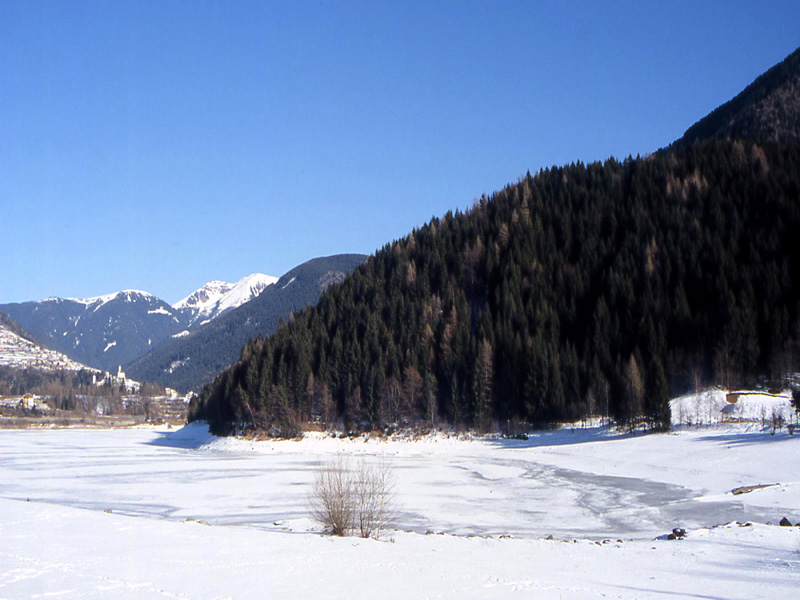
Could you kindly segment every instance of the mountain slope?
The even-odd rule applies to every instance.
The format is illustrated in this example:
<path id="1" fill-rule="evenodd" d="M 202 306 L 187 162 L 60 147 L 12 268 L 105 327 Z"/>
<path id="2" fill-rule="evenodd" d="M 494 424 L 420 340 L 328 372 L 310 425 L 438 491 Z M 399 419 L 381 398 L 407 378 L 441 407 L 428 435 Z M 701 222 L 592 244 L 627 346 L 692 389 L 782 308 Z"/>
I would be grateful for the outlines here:
<path id="1" fill-rule="evenodd" d="M 118 366 L 124 364 L 145 353 L 150 348 L 158 345 L 186 327 L 181 315 L 167 303 L 145 292 L 127 290 L 122 292 L 85 299 L 68 299 L 52 298 L 42 301 L 0 305 L 0 310 L 6 313 L 46 346 L 60 352 L 81 363 L 107 371 L 116 371 Z"/>
<path id="2" fill-rule="evenodd" d="M 337 283 L 367 258 L 363 255 L 336 255 L 311 260 L 291 270 L 253 299 L 229 311 L 187 336 L 173 340 L 126 365 L 126 373 L 137 379 L 157 382 L 179 390 L 198 389 L 220 371 L 239 357 L 242 348 L 250 338 L 273 332 L 281 318 L 288 319 L 290 314 L 316 302 L 322 292 L 333 283 Z"/>
<path id="3" fill-rule="evenodd" d="M 22 369 L 31 368 L 49 371 L 66 370 L 79 371 L 87 367 L 72 360 L 64 354 L 45 348 L 38 343 L 7 315 L 0 313 L 0 367 L 9 367 Z"/>
<path id="4" fill-rule="evenodd" d="M 0 327 L 2 327 L 19 337 L 35 344 L 41 345 L 34 337 L 22 328 L 19 324 L 6 314 L 0 311 Z"/>
<path id="5" fill-rule="evenodd" d="M 688 129 L 682 138 L 673 144 L 673 149 L 678 149 L 709 138 L 724 138 L 779 142 L 783 144 L 800 144 L 800 47 L 783 61 L 767 71 L 733 99 L 722 105 Z"/>
<path id="6" fill-rule="evenodd" d="M 276 282 L 279 278 L 257 273 L 243 278 L 235 283 L 216 281 L 209 282 L 185 298 L 172 305 L 187 320 L 190 330 L 194 330 L 216 318 L 222 314 L 251 300 L 258 295 L 266 288 Z"/>
<path id="7" fill-rule="evenodd" d="M 670 427 L 669 394 L 707 383 L 732 385 L 766 379 L 780 383 L 800 366 L 795 350 L 800 344 L 800 144 L 798 77 L 800 49 L 698 123 L 669 148 L 646 158 L 547 169 L 480 201 L 467 214 L 449 213 L 379 251 L 336 289 L 267 339 L 250 341 L 239 361 L 218 375 L 192 409 L 190 418 L 205 418 L 220 432 L 237 422 L 290 435 L 303 420 L 343 421 L 350 426 L 380 426 L 388 422 L 445 421 L 483 426 L 520 419 L 542 423 L 605 413 L 627 423 L 644 417 L 653 427 Z"/>

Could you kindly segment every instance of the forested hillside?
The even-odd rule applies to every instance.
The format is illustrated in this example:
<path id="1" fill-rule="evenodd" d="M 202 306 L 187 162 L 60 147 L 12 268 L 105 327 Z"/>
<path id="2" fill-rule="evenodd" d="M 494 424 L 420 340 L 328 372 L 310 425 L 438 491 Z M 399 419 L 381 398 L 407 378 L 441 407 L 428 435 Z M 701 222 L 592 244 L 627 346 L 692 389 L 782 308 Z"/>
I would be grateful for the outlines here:
<path id="1" fill-rule="evenodd" d="M 342 421 L 349 427 L 441 420 L 480 427 L 514 418 L 539 423 L 606 413 L 626 423 L 643 416 L 655 427 L 669 426 L 669 394 L 711 382 L 731 385 L 762 376 L 778 379 L 796 366 L 800 259 L 800 150 L 796 147 L 713 140 L 693 145 L 677 153 L 544 170 L 479 201 L 465 214 L 447 214 L 380 250 L 343 283 L 322 296 L 317 306 L 300 314 L 269 338 L 252 340 L 242 351 L 240 361 L 219 375 L 204 391 L 190 417 L 208 419 L 219 430 L 236 421 L 285 433 L 304 420 Z"/>

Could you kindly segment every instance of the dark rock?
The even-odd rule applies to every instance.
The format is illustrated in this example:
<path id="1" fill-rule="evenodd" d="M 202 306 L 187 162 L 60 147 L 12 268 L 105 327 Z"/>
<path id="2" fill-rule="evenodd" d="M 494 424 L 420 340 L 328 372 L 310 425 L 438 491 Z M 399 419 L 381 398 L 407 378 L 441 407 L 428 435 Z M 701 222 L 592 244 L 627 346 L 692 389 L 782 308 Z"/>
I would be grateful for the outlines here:
<path id="1" fill-rule="evenodd" d="M 672 539 L 681 539 L 685 537 L 686 533 L 685 529 L 681 528 L 674 528 L 672 531 L 673 538 L 669 538 Z"/>
<path id="2" fill-rule="evenodd" d="M 739 495 L 748 493 L 765 488 L 770 487 L 779 486 L 778 482 L 773 484 L 762 484 L 737 487 L 730 491 L 734 495 Z"/>
<path id="3" fill-rule="evenodd" d="M 784 517 L 783 517 L 779 523 L 780 526 L 789 527 L 793 526 L 792 525 L 788 518 Z"/>

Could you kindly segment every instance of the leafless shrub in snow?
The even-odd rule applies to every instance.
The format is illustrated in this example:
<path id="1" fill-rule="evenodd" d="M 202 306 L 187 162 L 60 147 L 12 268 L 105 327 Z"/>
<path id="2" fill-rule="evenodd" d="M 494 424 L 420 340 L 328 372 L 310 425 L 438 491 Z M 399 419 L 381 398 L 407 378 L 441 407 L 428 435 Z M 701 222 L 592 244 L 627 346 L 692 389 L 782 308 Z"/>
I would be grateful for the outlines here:
<path id="1" fill-rule="evenodd" d="M 355 500 L 355 486 L 352 475 L 346 460 L 339 456 L 328 463 L 319 467 L 309 497 L 310 510 L 313 518 L 319 522 L 334 535 L 345 536 L 353 529 L 356 511 Z"/>
<path id="2" fill-rule="evenodd" d="M 358 533 L 363 538 L 373 537 L 379 539 L 382 531 L 395 518 L 395 498 L 394 494 L 395 480 L 389 464 L 384 458 L 378 462 L 371 464 L 363 460 L 359 464 L 356 476 L 356 492 Z"/>
<path id="3" fill-rule="evenodd" d="M 378 539 L 382 532 L 395 516 L 394 487 L 394 477 L 389 464 L 382 460 L 373 465 L 362 458 L 355 466 L 341 455 L 337 457 L 319 467 L 308 498 L 311 516 L 335 536 L 348 536 L 355 530 L 362 538 L 373 537 Z"/>
<path id="4" fill-rule="evenodd" d="M 785 423 L 782 412 L 778 408 L 773 408 L 771 418 L 771 429 L 773 435 L 784 427 Z"/>

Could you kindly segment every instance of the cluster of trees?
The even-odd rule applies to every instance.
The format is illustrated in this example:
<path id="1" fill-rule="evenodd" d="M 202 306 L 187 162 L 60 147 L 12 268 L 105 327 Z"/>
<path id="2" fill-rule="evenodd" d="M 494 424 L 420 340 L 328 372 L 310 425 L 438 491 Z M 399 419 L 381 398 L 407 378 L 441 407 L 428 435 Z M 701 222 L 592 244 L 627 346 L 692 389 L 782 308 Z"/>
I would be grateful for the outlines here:
<path id="1" fill-rule="evenodd" d="M 331 288 L 314 307 L 294 316 L 270 337 L 251 340 L 242 350 L 240 360 L 215 378 L 190 409 L 190 418 L 204 418 L 220 431 L 237 422 L 281 434 L 291 434 L 299 422 L 313 420 L 353 427 L 441 420 L 480 428 L 513 419 L 542 423 L 605 414 L 627 424 L 644 420 L 653 428 L 669 427 L 669 395 L 711 383 L 737 385 L 760 377 L 781 378 L 797 365 L 800 235 L 800 150 L 796 147 L 712 140 L 672 153 L 547 169 L 480 200 L 466 213 L 448 213 L 380 250 L 341 284 Z"/>
<path id="2" fill-rule="evenodd" d="M 20 396 L 28 393 L 49 398 L 54 408 L 72 410 L 77 407 L 79 396 L 99 395 L 99 391 L 93 384 L 93 373 L 88 370 L 72 371 L 68 370 L 48 371 L 32 368 L 19 369 L 12 367 L 0 367 L 0 396 Z"/>

